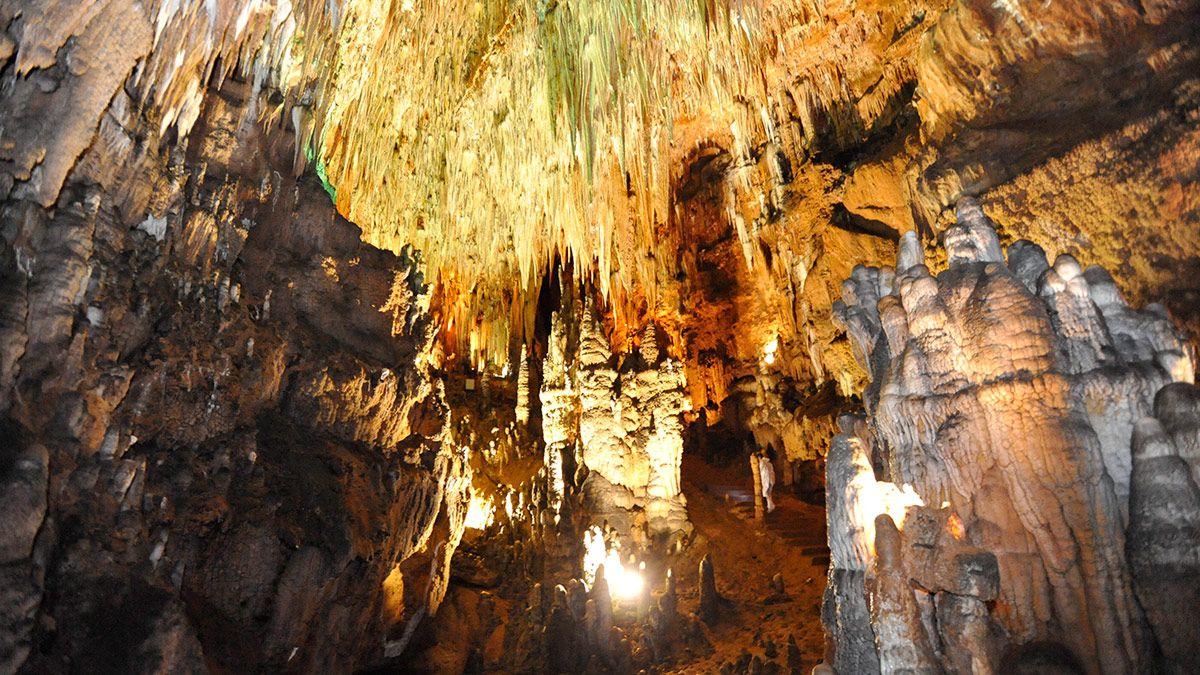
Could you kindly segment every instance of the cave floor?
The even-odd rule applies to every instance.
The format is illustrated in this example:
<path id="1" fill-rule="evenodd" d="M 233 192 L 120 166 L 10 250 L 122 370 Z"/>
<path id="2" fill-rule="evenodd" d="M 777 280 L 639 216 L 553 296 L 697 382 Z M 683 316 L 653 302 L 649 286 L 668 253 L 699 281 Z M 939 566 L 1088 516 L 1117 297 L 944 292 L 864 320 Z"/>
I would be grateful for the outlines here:
<path id="1" fill-rule="evenodd" d="M 676 574 L 679 611 L 685 616 L 699 610 L 698 566 L 705 553 L 712 553 L 718 592 L 727 600 L 716 623 L 702 628 L 705 640 L 679 639 L 663 646 L 648 672 L 675 673 L 718 673 L 724 663 L 739 662 L 731 672 L 746 672 L 747 663 L 755 654 L 763 660 L 768 672 L 788 672 L 787 638 L 793 636 L 802 657 L 803 669 L 791 672 L 807 672 L 822 659 L 824 647 L 820 610 L 828 563 L 824 510 L 785 492 L 776 495 L 777 509 L 762 522 L 754 520 L 752 505 L 743 499 L 751 494 L 750 471 L 738 471 L 738 467 L 718 468 L 688 455 L 682 468 L 683 488 L 695 530 L 690 545 L 651 566 L 647 571 L 655 597 L 662 592 L 667 566 Z M 512 636 L 504 636 L 504 628 L 479 632 L 481 590 L 453 582 L 435 623 L 436 643 L 419 655 L 405 672 L 504 672 L 511 669 Z M 529 587 L 507 584 L 490 592 L 498 616 L 515 617 L 522 609 Z M 631 609 L 618 605 L 614 614 L 618 625 L 630 632 L 637 621 Z M 543 576 L 543 584 L 566 582 L 566 571 L 557 564 Z M 778 596 L 769 583 L 775 574 L 782 574 L 785 596 Z M 482 652 L 482 657 L 473 667 L 467 664 L 468 652 Z"/>
<path id="2" fill-rule="evenodd" d="M 714 651 L 667 665 L 662 672 L 718 672 L 722 663 L 737 659 L 744 650 L 785 666 L 788 636 L 793 636 L 802 655 L 805 673 L 821 660 L 825 646 L 819 617 L 828 563 L 824 510 L 783 491 L 775 493 L 776 509 L 761 522 L 755 521 L 751 502 L 732 503 L 716 495 L 732 487 L 748 497 L 752 492 L 749 470 L 739 471 L 741 465 L 720 469 L 687 455 L 682 466 L 683 489 L 688 501 L 689 516 L 697 529 L 691 547 L 681 554 L 696 564 L 675 564 L 680 573 L 678 585 L 682 611 L 695 611 L 698 606 L 698 561 L 707 551 L 713 555 L 718 591 L 732 601 L 714 626 L 708 627 L 708 637 Z M 777 573 L 782 575 L 786 600 L 774 597 L 769 581 Z M 773 659 L 766 655 L 777 651 Z"/>

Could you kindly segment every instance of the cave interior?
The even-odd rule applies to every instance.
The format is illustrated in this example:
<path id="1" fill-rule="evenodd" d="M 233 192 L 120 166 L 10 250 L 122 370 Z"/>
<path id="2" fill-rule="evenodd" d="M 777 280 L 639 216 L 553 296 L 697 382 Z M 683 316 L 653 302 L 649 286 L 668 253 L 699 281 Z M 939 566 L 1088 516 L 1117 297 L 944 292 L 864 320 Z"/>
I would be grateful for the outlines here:
<path id="1" fill-rule="evenodd" d="M 1200 674 L 1200 390 L 1200 0 L 479 0 L 6 0 L 0 3 L 0 673 L 771 673 Z"/>

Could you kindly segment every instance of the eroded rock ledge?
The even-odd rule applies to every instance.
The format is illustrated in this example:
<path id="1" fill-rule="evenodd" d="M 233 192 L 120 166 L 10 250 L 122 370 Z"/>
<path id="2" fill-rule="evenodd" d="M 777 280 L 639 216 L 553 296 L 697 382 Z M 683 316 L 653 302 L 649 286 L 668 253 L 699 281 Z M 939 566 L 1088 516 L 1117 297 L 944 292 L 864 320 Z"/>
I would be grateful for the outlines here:
<path id="1" fill-rule="evenodd" d="M 991 223 L 974 200 L 958 203 L 957 222 L 943 237 L 950 268 L 935 277 L 928 270 L 914 234 L 902 238 L 895 268 L 857 268 L 835 307 L 872 379 L 864 397 L 865 419 L 844 418 L 828 459 L 829 528 L 833 560 L 824 616 L 831 643 L 828 661 L 840 672 L 1005 672 L 1047 648 L 1090 673 L 1146 672 L 1158 651 L 1170 667 L 1187 663 L 1181 646 L 1198 621 L 1195 604 L 1182 602 L 1199 578 L 1195 469 L 1195 355 L 1160 306 L 1137 311 L 1125 304 L 1108 273 L 1063 254 L 1051 266 L 1039 246 L 1023 240 L 1003 251 Z"/>

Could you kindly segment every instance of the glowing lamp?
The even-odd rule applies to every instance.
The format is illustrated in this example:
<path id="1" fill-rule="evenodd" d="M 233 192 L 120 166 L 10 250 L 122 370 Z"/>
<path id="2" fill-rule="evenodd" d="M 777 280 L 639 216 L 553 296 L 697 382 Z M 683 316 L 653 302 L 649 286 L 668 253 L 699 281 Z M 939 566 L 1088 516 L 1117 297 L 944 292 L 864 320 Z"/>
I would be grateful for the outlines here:
<path id="1" fill-rule="evenodd" d="M 598 526 L 591 526 L 584 534 L 583 577 L 589 586 L 593 585 L 600 565 L 604 565 L 604 575 L 610 592 L 614 598 L 627 600 L 636 598 L 642 594 L 645 584 L 642 573 L 638 569 L 628 568 L 623 564 L 618 550 L 607 546 L 601 530 Z"/>
<path id="2" fill-rule="evenodd" d="M 465 527 L 469 529 L 484 530 L 493 522 L 494 508 L 490 501 L 481 495 L 475 494 L 470 501 L 465 519 Z"/>
<path id="3" fill-rule="evenodd" d="M 775 361 L 779 346 L 778 337 L 775 337 L 763 347 L 763 360 L 766 365 L 772 365 Z"/>
<path id="4" fill-rule="evenodd" d="M 608 582 L 610 591 L 614 597 L 627 600 L 636 598 L 642 593 L 644 586 L 644 580 L 642 575 L 639 571 L 627 568 L 621 564 L 619 556 L 616 551 L 609 551 L 605 564 L 605 575 Z M 610 574 L 609 569 L 613 570 Z"/>

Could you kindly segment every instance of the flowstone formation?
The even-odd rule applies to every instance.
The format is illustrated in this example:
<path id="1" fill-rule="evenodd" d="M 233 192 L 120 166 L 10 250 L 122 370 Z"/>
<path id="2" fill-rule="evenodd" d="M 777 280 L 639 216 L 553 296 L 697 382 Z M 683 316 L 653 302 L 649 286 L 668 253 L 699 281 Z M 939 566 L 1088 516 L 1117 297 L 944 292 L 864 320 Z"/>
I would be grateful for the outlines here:
<path id="1" fill-rule="evenodd" d="M 1039 246 L 1020 240 L 1003 252 L 992 224 L 974 200 L 965 197 L 957 206 L 957 223 L 943 235 L 949 269 L 933 277 L 914 233 L 902 238 L 895 269 L 859 267 L 846 282 L 836 310 L 872 380 L 864 395 L 865 419 L 842 418 L 844 436 L 836 438 L 828 460 L 829 533 L 833 559 L 824 617 L 831 643 L 827 661 L 840 672 L 1003 672 L 1032 657 L 1022 648 L 1043 642 L 1088 672 L 1142 673 L 1152 665 L 1156 642 L 1167 660 L 1181 664 L 1184 635 L 1200 622 L 1200 604 L 1181 602 L 1197 572 L 1196 489 L 1186 471 L 1196 431 L 1194 356 L 1161 307 L 1130 309 L 1107 273 L 1062 254 L 1051 266 Z M 1181 589 L 1180 601 L 1165 600 L 1173 587 Z"/>
<path id="2" fill-rule="evenodd" d="M 658 347 L 657 326 L 648 323 L 637 349 L 625 355 L 614 355 L 590 298 L 587 302 L 565 303 L 563 310 L 554 314 L 547 356 L 543 364 L 542 407 L 547 475 L 553 500 L 568 481 L 563 472 L 564 459 L 578 467 L 582 481 L 577 485 L 586 511 L 586 525 L 606 523 L 620 534 L 645 544 L 649 538 L 670 537 L 692 531 L 679 481 L 683 450 L 683 413 L 689 409 L 683 366 Z M 578 315 L 577 339 L 568 339 L 568 314 Z"/>

